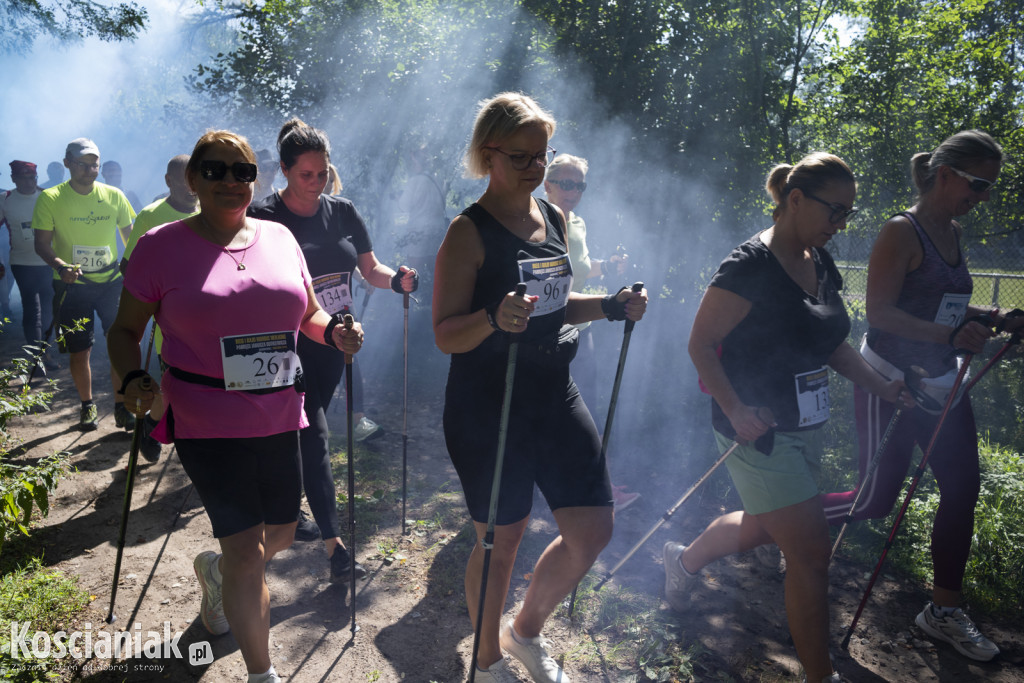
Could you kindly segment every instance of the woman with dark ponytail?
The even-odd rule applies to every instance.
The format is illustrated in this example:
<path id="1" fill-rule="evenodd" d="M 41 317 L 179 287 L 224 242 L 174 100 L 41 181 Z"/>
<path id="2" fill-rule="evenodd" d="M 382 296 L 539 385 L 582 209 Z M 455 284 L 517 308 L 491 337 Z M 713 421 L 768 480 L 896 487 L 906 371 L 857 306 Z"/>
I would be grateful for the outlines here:
<path id="1" fill-rule="evenodd" d="M 912 178 L 919 197 L 915 205 L 885 222 L 874 245 L 869 263 L 866 308 L 870 329 L 860 349 L 863 356 L 883 376 L 900 379 L 911 364 L 922 367 L 927 374 L 922 387 L 941 407 L 946 401 L 958 369 L 957 348 L 979 353 L 993 330 L 970 318 L 985 313 L 997 324 L 1004 318 L 1000 311 L 970 306 L 973 284 L 961 248 L 962 228 L 955 218 L 967 214 L 976 204 L 987 201 L 1004 159 L 1000 146 L 986 133 L 970 129 L 953 135 L 931 152 L 916 153 L 911 161 Z M 968 658 L 987 662 L 999 653 L 999 648 L 981 634 L 959 607 L 961 588 L 972 539 L 974 512 L 980 488 L 977 432 L 969 397 L 964 394 L 949 413 L 928 462 L 940 489 L 940 501 L 933 527 L 931 551 L 934 573 L 932 600 L 915 620 L 928 635 L 946 641 Z M 854 519 L 880 518 L 888 515 L 902 487 L 915 444 L 925 448 L 934 433 L 938 416 L 921 407 L 905 414 L 898 423 L 871 479 L 861 481 L 858 487 L 867 487 L 859 500 Z M 865 473 L 895 408 L 858 389 L 855 394 L 861 478 Z M 857 490 L 824 496 L 825 512 L 831 524 L 842 524 Z"/>
<path id="2" fill-rule="evenodd" d="M 720 452 L 739 444 L 725 462 L 744 508 L 720 517 L 687 546 L 670 541 L 663 548 L 666 598 L 674 610 L 687 611 L 703 567 L 723 557 L 774 542 L 786 557 L 785 604 L 792 640 L 810 683 L 840 681 L 829 659 L 828 559 L 831 545 L 816 478 L 822 454 L 813 434 L 829 419 L 829 367 L 870 391 L 894 402 L 902 397 L 903 382 L 884 380 L 845 342 L 851 325 L 839 293 L 843 282 L 825 246 L 853 214 L 856 183 L 847 164 L 832 154 L 812 153 L 795 165 L 777 165 L 769 174 L 765 187 L 775 203 L 774 224 L 737 247 L 721 264 L 702 299 L 689 339 L 689 353 L 712 400 L 711 420 Z"/>
<path id="3" fill-rule="evenodd" d="M 352 277 L 355 270 L 374 287 L 391 289 L 399 293 L 416 291 L 417 273 L 403 266 L 396 272 L 376 259 L 363 219 L 349 200 L 324 194 L 329 179 L 330 143 L 324 132 L 294 118 L 284 124 L 278 136 L 278 149 L 282 173 L 287 181 L 287 187 L 250 206 L 250 215 L 283 224 L 292 232 L 302 248 L 313 282 L 313 289 L 320 304 L 331 316 L 339 316 L 352 311 Z M 297 531 L 298 540 L 315 540 L 317 532 L 323 539 L 330 559 L 330 582 L 346 582 L 354 560 L 342 542 L 329 454 L 329 433 L 325 413 L 343 372 L 344 360 L 341 354 L 323 353 L 317 345 L 300 338 L 298 353 L 304 371 L 305 393 L 304 407 L 310 426 L 300 431 L 304 490 L 316 523 L 300 524 L 312 538 Z M 378 427 L 361 415 L 362 385 L 357 371 L 354 378 L 357 441 L 364 439 Z M 357 576 L 365 576 L 365 570 L 356 563 Z"/>

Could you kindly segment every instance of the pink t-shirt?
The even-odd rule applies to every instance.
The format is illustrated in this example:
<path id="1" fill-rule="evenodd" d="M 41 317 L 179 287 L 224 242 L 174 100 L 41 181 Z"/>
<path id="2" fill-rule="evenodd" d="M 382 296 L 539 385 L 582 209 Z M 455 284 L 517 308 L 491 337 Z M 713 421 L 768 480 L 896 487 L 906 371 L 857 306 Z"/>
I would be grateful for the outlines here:
<path id="1" fill-rule="evenodd" d="M 301 249 L 290 232 L 278 223 L 257 220 L 257 233 L 246 249 L 225 250 L 195 234 L 182 220 L 154 228 L 140 238 L 125 273 L 125 289 L 139 301 L 160 303 L 155 317 L 164 334 L 161 358 L 169 365 L 192 373 L 224 378 L 220 337 L 290 331 L 295 335 L 307 306 L 307 288 L 311 281 Z M 309 426 L 303 411 L 303 396 L 290 388 L 268 394 L 228 391 L 180 380 L 167 372 L 160 381 L 164 398 L 173 411 L 175 438 L 231 438 L 268 436 Z M 153 437 L 163 440 L 167 437 L 163 420 Z M 244 255 L 245 270 L 237 269 Z"/>

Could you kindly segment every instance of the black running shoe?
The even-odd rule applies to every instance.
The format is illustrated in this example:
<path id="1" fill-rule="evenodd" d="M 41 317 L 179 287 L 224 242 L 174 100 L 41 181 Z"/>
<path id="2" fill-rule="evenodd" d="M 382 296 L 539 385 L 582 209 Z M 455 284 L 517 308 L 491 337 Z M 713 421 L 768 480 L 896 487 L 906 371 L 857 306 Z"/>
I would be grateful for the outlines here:
<path id="1" fill-rule="evenodd" d="M 114 418 L 116 427 L 125 429 L 127 431 L 133 431 L 135 427 L 136 419 L 135 415 L 128 411 L 123 402 L 114 403 Z"/>
<path id="2" fill-rule="evenodd" d="M 295 535 L 295 540 L 302 542 L 312 542 L 322 540 L 321 532 L 317 524 L 306 515 L 304 511 L 300 510 Z"/>
<path id="3" fill-rule="evenodd" d="M 329 558 L 330 568 L 330 583 L 345 583 L 350 580 L 352 568 L 352 559 L 350 554 L 347 549 L 339 545 L 336 546 L 334 554 Z M 360 563 L 355 562 L 355 575 L 357 579 L 362 579 L 367 575 L 367 571 Z"/>
<path id="4" fill-rule="evenodd" d="M 154 463 L 158 461 L 161 453 L 162 444 L 152 437 L 151 433 L 158 423 L 147 414 L 143 419 L 142 436 L 140 447 L 140 451 L 147 462 Z"/>

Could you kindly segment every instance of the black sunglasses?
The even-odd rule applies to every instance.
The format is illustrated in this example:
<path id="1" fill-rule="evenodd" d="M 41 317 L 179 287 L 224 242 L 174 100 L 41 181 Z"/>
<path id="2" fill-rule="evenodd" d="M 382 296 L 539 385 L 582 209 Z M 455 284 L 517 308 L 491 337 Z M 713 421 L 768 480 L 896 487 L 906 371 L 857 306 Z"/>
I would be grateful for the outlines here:
<path id="1" fill-rule="evenodd" d="M 251 183 L 256 180 L 258 172 L 258 168 L 256 164 L 244 162 L 236 162 L 228 166 L 225 161 L 215 160 L 205 160 L 200 162 L 199 170 L 203 179 L 210 181 L 219 181 L 224 178 L 229 168 L 235 181 L 245 183 Z"/>
<path id="2" fill-rule="evenodd" d="M 981 193 L 991 188 L 996 182 L 969 174 L 954 167 L 950 166 L 948 167 L 957 175 L 968 180 L 969 187 L 973 192 Z"/>
<path id="3" fill-rule="evenodd" d="M 843 205 L 831 203 L 809 193 L 804 192 L 804 196 L 820 203 L 831 209 L 832 213 L 829 217 L 829 222 L 833 224 L 844 222 L 861 209 L 855 208 L 846 209 Z"/>
<path id="4" fill-rule="evenodd" d="M 587 183 L 584 181 L 579 182 L 570 180 L 550 180 L 547 181 L 558 186 L 564 191 L 572 191 L 577 190 L 582 193 L 587 189 Z"/>

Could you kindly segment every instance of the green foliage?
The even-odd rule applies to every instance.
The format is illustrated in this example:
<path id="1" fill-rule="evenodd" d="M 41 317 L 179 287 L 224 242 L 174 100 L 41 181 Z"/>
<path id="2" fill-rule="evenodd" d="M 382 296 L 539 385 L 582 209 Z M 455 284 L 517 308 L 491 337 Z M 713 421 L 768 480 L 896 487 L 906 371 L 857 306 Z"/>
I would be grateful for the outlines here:
<path id="1" fill-rule="evenodd" d="M 5 461 L 17 443 L 9 431 L 8 425 L 11 418 L 49 407 L 52 391 L 33 391 L 26 380 L 31 374 L 32 360 L 20 357 L 12 359 L 10 366 L 0 370 L 0 554 L 6 541 L 17 532 L 27 535 L 35 508 L 44 516 L 48 514 L 49 495 L 56 487 L 59 480 L 67 471 L 68 454 L 58 453 L 45 457 L 34 463 L 15 464 Z M 30 357 L 38 355 L 38 348 L 26 347 Z"/>
<path id="2" fill-rule="evenodd" d="M 60 43 L 78 42 L 87 37 L 95 36 L 104 41 L 134 41 L 144 29 L 148 18 L 148 10 L 131 1 L 110 6 L 91 0 L 8 0 L 0 5 L 0 53 L 14 53 L 27 54 L 36 40 L 42 37 L 49 37 Z"/>
<path id="3" fill-rule="evenodd" d="M 42 631 L 52 633 L 72 628 L 69 623 L 90 601 L 89 593 L 78 587 L 77 578 L 42 566 L 40 560 L 33 557 L 26 566 L 10 572 L 0 578 L 0 671 L 4 672 L 4 680 L 22 683 L 60 679 L 62 675 L 57 670 L 62 660 L 53 659 L 31 660 L 32 668 L 26 667 L 25 660 L 11 658 L 11 623 L 30 621 L 30 631 Z"/>

